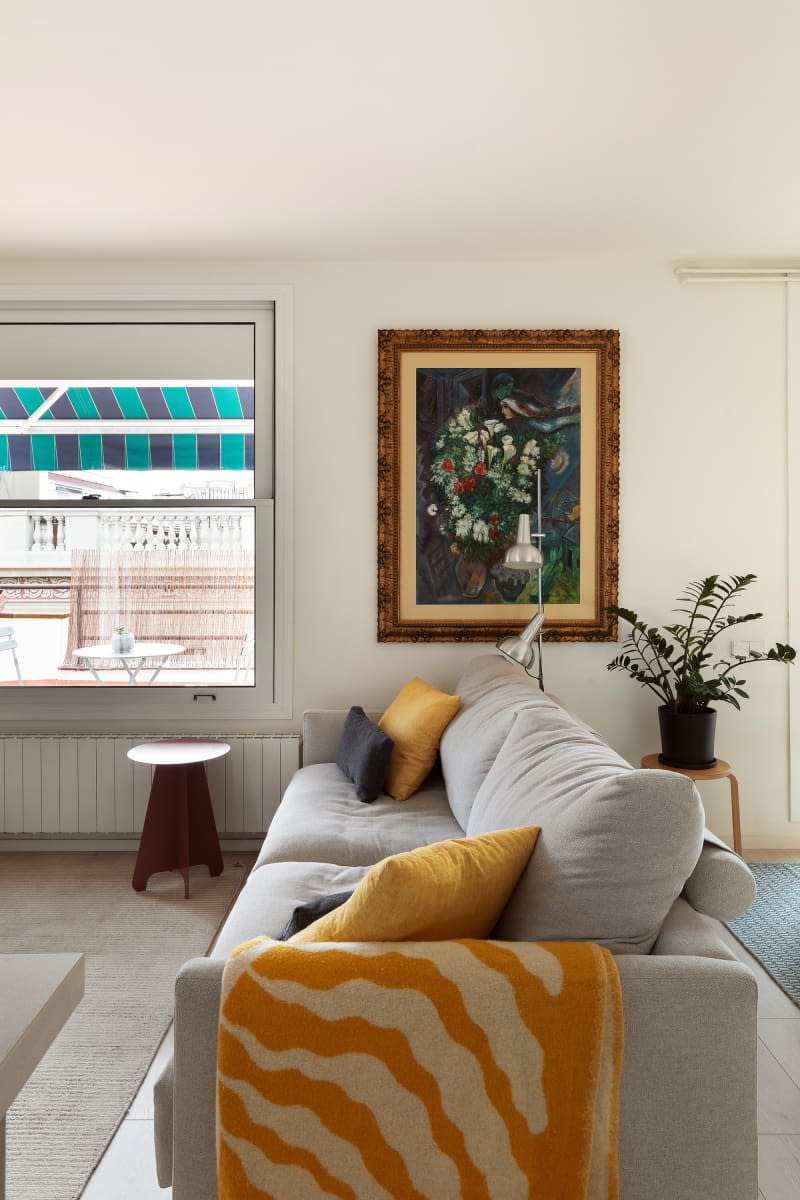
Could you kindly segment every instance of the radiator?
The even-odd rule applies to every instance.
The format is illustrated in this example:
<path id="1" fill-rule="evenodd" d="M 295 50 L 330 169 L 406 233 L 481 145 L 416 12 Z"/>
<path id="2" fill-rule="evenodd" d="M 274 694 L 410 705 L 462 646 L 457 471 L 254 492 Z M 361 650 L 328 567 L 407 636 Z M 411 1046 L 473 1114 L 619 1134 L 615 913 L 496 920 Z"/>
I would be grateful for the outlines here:
<path id="1" fill-rule="evenodd" d="M 22 736 L 0 738 L 0 835 L 20 834 L 49 836 L 132 835 L 141 832 L 154 768 L 128 760 L 126 751 L 147 737 Z M 217 827 L 221 835 L 264 835 L 287 784 L 299 764 L 299 734 L 226 737 L 231 747 L 230 753 L 205 764 Z"/>

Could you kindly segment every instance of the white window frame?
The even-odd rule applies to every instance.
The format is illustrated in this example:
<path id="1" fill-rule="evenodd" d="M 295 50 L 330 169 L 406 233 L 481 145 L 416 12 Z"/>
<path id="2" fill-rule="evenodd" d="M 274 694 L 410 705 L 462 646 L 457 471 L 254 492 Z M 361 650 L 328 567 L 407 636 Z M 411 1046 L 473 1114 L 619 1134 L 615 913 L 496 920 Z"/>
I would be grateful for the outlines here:
<path id="1" fill-rule="evenodd" d="M 265 573 L 256 556 L 256 651 L 258 657 L 259 624 L 272 621 L 272 680 L 262 661 L 258 661 L 256 687 L 192 688 L 130 688 L 0 687 L 0 731 L 5 732 L 191 733 L 262 732 L 272 721 L 291 719 L 293 712 L 293 290 L 291 285 L 104 285 L 0 286 L 0 313 L 116 308 L 231 309 L 274 311 L 273 500 L 255 503 L 257 537 L 260 507 L 262 521 L 274 504 L 274 534 L 271 588 L 264 587 Z M 193 699 L 211 693 L 216 699 Z"/>

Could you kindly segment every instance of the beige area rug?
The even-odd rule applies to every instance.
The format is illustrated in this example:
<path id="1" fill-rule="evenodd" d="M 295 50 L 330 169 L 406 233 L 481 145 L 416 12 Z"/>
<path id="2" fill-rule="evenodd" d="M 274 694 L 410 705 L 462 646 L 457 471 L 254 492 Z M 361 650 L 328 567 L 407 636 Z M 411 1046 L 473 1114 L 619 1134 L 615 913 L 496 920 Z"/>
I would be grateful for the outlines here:
<path id="1" fill-rule="evenodd" d="M 243 882 L 255 856 L 226 852 L 224 873 L 212 880 L 204 866 L 191 869 L 191 900 L 183 900 L 183 879 L 177 872 L 152 876 L 145 893 L 135 893 L 130 886 L 135 854 L 112 852 L 0 853 L 0 952 L 83 952 L 87 959 L 85 996 L 7 1115 L 7 1200 L 76 1200 L 133 1100 L 172 1017 L 174 981 L 178 969 L 188 959 L 205 954 Z"/>

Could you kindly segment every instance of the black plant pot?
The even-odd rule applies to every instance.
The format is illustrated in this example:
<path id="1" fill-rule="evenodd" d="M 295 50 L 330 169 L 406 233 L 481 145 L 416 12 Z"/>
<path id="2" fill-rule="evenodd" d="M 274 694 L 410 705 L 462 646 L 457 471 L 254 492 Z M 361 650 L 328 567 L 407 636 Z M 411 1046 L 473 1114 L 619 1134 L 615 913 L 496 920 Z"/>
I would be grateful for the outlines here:
<path id="1" fill-rule="evenodd" d="M 707 708 L 697 713 L 677 713 L 665 705 L 658 708 L 662 748 L 659 758 L 665 765 L 698 769 L 710 768 L 717 762 L 714 753 L 716 710 Z"/>

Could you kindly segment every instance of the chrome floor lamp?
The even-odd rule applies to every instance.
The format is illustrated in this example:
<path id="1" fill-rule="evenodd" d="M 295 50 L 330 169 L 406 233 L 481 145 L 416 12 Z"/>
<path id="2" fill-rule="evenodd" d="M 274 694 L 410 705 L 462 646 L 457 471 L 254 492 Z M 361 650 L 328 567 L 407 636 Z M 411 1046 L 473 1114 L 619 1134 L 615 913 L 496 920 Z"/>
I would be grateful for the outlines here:
<path id="1" fill-rule="evenodd" d="M 504 559 L 506 567 L 516 570 L 525 570 L 536 573 L 537 585 L 537 611 L 532 619 L 520 634 L 507 636 L 497 643 L 497 649 L 510 660 L 522 666 L 528 674 L 535 674 L 529 670 L 535 655 L 538 660 L 537 676 L 540 689 L 544 691 L 542 657 L 542 631 L 545 621 L 542 594 L 542 574 L 543 556 L 541 546 L 543 536 L 541 518 L 541 471 L 537 471 L 536 482 L 537 504 L 537 533 L 531 534 L 530 514 L 519 515 L 516 542 L 507 551 Z"/>

